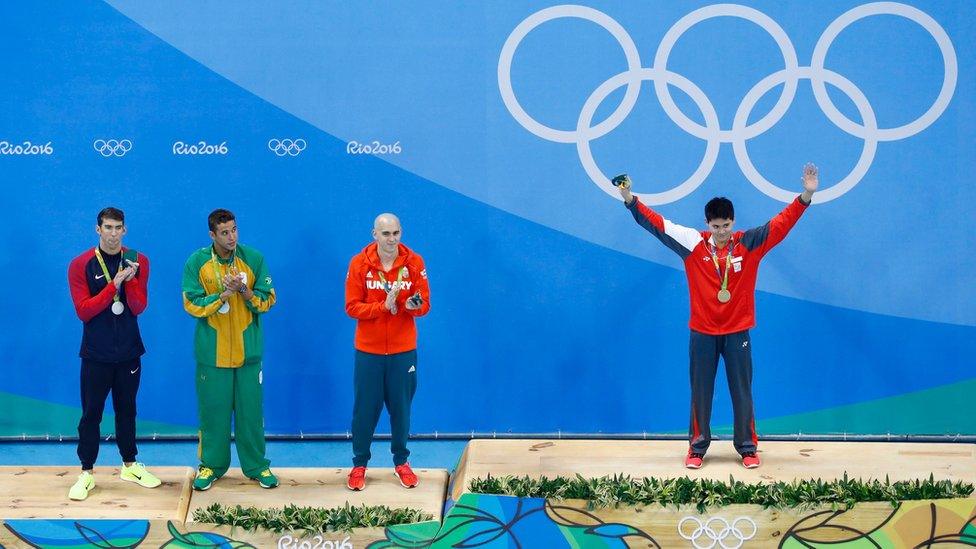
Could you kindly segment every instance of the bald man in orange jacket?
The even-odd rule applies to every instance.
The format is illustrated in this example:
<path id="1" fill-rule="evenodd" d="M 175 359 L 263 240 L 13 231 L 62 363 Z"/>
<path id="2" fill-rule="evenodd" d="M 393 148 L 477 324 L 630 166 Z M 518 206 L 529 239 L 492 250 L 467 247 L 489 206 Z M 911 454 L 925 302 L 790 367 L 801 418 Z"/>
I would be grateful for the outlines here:
<path id="1" fill-rule="evenodd" d="M 399 218 L 386 212 L 375 219 L 373 233 L 374 241 L 352 258 L 347 275 L 345 293 L 347 314 L 356 319 L 354 388 L 355 394 L 352 424 L 353 446 L 353 467 L 346 481 L 350 490 L 362 490 L 365 486 L 366 466 L 371 456 L 370 445 L 384 402 L 390 417 L 392 439 L 391 444 L 396 475 L 403 487 L 412 488 L 419 483 L 407 460 L 409 452 L 406 446 L 410 424 L 410 410 L 417 383 L 417 343 L 415 318 L 426 314 L 430 308 L 428 278 L 422 257 L 400 242 L 402 234 Z"/>

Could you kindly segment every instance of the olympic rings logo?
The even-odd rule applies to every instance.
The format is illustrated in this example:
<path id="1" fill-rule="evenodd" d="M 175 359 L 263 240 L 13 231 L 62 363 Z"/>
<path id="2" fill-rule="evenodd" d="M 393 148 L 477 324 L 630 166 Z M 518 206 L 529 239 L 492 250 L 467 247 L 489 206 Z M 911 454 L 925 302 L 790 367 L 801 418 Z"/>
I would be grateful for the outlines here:
<path id="1" fill-rule="evenodd" d="M 731 524 L 721 517 L 713 517 L 704 522 L 694 516 L 687 516 L 678 522 L 678 533 L 684 539 L 690 541 L 696 549 L 712 549 L 717 543 L 724 549 L 737 549 L 742 546 L 744 542 L 754 537 L 758 531 L 756 523 L 750 518 L 745 516 L 734 519 Z M 747 535 L 737 526 L 741 521 L 751 527 L 751 532 Z M 684 526 L 687 522 L 693 522 L 696 528 L 690 533 L 686 533 Z M 732 540 L 728 545 L 725 541 L 731 538 Z"/>
<path id="2" fill-rule="evenodd" d="M 96 139 L 93 143 L 93 149 L 104 157 L 108 157 L 112 156 L 121 157 L 131 150 L 133 145 L 130 139 L 117 140 L 113 139 L 106 140 L 100 139 Z"/>
<path id="3" fill-rule="evenodd" d="M 800 80 L 809 80 L 818 106 L 832 123 L 845 132 L 863 140 L 861 155 L 851 172 L 833 186 L 817 191 L 812 201 L 822 203 L 840 197 L 854 187 L 866 174 L 872 163 L 879 142 L 900 140 L 921 132 L 938 119 L 948 106 L 954 93 L 958 74 L 956 53 L 947 33 L 932 17 L 914 7 L 894 2 L 875 2 L 853 8 L 831 22 L 816 43 L 809 66 L 800 66 L 794 46 L 780 25 L 759 10 L 736 4 L 714 4 L 696 10 L 684 16 L 668 30 L 657 49 L 652 68 L 643 68 L 634 40 L 619 23 L 603 12 L 580 5 L 561 5 L 543 9 L 529 16 L 516 26 L 503 45 L 498 62 L 497 75 L 500 93 L 507 110 L 521 126 L 540 138 L 559 143 L 575 143 L 582 166 L 592 181 L 607 194 L 619 198 L 617 191 L 595 162 L 589 142 L 609 133 L 621 124 L 635 106 L 644 79 L 653 81 L 655 94 L 669 118 L 685 132 L 706 142 L 705 153 L 696 171 L 683 182 L 665 192 L 636 194 L 646 203 L 653 205 L 667 204 L 685 197 L 702 184 L 714 166 L 722 143 L 731 143 L 737 163 L 744 176 L 760 191 L 777 200 L 790 203 L 797 193 L 776 186 L 759 173 L 748 155 L 746 142 L 766 132 L 782 118 L 792 103 Z M 880 128 L 871 105 L 861 90 L 845 77 L 826 68 L 824 64 L 829 47 L 842 31 L 856 21 L 875 15 L 897 15 L 917 23 L 933 37 L 941 52 L 944 67 L 942 87 L 936 99 L 926 112 L 909 123 L 894 128 Z M 595 23 L 607 31 L 617 40 L 626 58 L 627 70 L 611 77 L 593 91 L 581 109 L 575 130 L 561 130 L 544 125 L 530 116 L 518 102 L 511 81 L 512 63 L 517 47 L 531 31 L 544 23 L 561 18 L 579 18 Z M 713 104 L 695 83 L 667 68 L 669 55 L 682 34 L 698 23 L 717 17 L 737 17 L 754 23 L 770 34 L 783 54 L 784 68 L 765 77 L 752 87 L 738 106 L 731 129 L 722 130 Z M 847 95 L 856 107 L 864 123 L 860 124 L 848 118 L 835 107 L 826 90 L 828 83 Z M 704 126 L 687 117 L 674 102 L 668 86 L 675 86 L 691 98 L 701 112 Z M 748 123 L 753 108 L 764 95 L 778 85 L 784 86 L 781 95 L 769 113 L 753 123 Z M 627 87 L 622 101 L 604 121 L 592 124 L 596 110 L 610 94 L 621 87 Z"/>
<path id="4" fill-rule="evenodd" d="M 286 156 L 284 155 L 296 156 L 306 149 L 307 144 L 305 140 L 300 138 L 295 140 L 289 139 L 284 139 L 280 140 L 274 138 L 268 141 L 268 148 L 278 156 Z"/>

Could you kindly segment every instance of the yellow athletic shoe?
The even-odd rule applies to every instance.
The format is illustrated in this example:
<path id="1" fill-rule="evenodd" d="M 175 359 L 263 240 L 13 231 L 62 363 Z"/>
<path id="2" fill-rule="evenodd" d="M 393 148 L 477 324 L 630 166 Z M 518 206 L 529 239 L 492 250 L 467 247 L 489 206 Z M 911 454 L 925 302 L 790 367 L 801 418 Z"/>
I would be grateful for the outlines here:
<path id="1" fill-rule="evenodd" d="M 79 501 L 84 500 L 88 497 L 89 493 L 95 486 L 94 478 L 92 472 L 84 471 L 78 476 L 76 483 L 69 489 L 69 499 Z"/>
<path id="2" fill-rule="evenodd" d="M 120 472 L 120 479 L 126 481 L 138 483 L 141 486 L 148 488 L 155 488 L 161 484 L 160 480 L 146 469 L 142 463 L 138 462 L 134 462 L 131 466 L 126 466 L 123 462 Z"/>

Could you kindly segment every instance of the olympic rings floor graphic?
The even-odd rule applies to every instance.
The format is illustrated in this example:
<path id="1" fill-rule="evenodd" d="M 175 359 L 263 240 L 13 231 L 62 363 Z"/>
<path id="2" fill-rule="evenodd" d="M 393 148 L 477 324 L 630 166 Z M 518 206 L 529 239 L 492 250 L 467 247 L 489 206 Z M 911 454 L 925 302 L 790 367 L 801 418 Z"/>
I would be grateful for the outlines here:
<path id="1" fill-rule="evenodd" d="M 724 549 L 737 549 L 742 546 L 744 542 L 754 537 L 758 531 L 758 526 L 751 518 L 744 516 L 734 519 L 731 523 L 721 517 L 712 517 L 704 521 L 694 516 L 687 516 L 680 520 L 677 527 L 679 535 L 684 539 L 690 541 L 696 549 L 712 549 L 717 543 Z M 747 534 L 737 526 L 742 522 L 751 527 L 751 531 Z M 686 532 L 685 523 L 694 523 L 695 527 L 690 534 Z M 712 527 L 714 522 L 718 528 Z"/>
<path id="2" fill-rule="evenodd" d="M 577 5 L 558 5 L 535 12 L 516 26 L 503 45 L 498 62 L 497 77 L 501 97 L 508 111 L 523 128 L 543 139 L 559 143 L 575 143 L 582 166 L 592 181 L 607 194 L 618 198 L 618 193 L 598 166 L 590 149 L 590 142 L 611 132 L 623 122 L 635 105 L 644 79 L 653 81 L 655 94 L 670 119 L 683 131 L 706 142 L 705 153 L 698 168 L 689 178 L 667 191 L 656 193 L 636 193 L 646 204 L 659 205 L 674 202 L 688 195 L 701 185 L 714 167 L 722 143 L 731 143 L 736 161 L 744 176 L 759 190 L 772 198 L 789 203 L 798 193 L 776 186 L 759 173 L 749 156 L 746 143 L 772 128 L 785 114 L 792 103 L 800 80 L 810 80 L 816 102 L 828 119 L 841 130 L 864 141 L 858 162 L 845 177 L 832 186 L 815 193 L 813 203 L 822 203 L 838 198 L 853 188 L 865 176 L 873 161 L 879 142 L 901 140 L 921 132 L 939 118 L 949 105 L 955 90 L 958 72 L 956 52 L 947 33 L 932 17 L 914 7 L 894 2 L 874 2 L 853 8 L 831 22 L 816 43 L 809 66 L 800 66 L 794 46 L 780 25 L 759 10 L 736 4 L 714 4 L 696 10 L 679 19 L 666 33 L 657 50 L 652 68 L 642 67 L 637 47 L 629 34 L 616 20 L 596 9 Z M 942 88 L 928 111 L 909 123 L 894 128 L 879 128 L 872 105 L 861 90 L 846 78 L 824 66 L 828 50 L 838 35 L 855 21 L 875 15 L 897 15 L 917 23 L 933 37 L 941 52 L 944 66 Z M 561 18 L 578 18 L 593 22 L 605 29 L 616 39 L 626 56 L 627 70 L 611 77 L 593 91 L 580 112 L 575 130 L 560 130 L 544 125 L 530 116 L 517 101 L 511 79 L 511 67 L 517 47 L 531 31 L 544 23 Z M 738 17 L 756 24 L 770 34 L 783 54 L 784 68 L 765 77 L 753 86 L 738 106 L 731 129 L 721 130 L 714 105 L 696 84 L 667 68 L 669 55 L 682 34 L 699 22 L 718 17 Z M 864 123 L 860 124 L 848 118 L 835 107 L 826 90 L 827 82 L 846 94 L 855 105 Z M 668 85 L 673 85 L 689 96 L 700 110 L 705 122 L 704 126 L 688 118 L 674 102 Z M 748 124 L 749 117 L 757 102 L 774 87 L 783 84 L 782 93 L 771 111 L 754 123 Z M 593 118 L 597 109 L 610 93 L 625 86 L 626 90 L 620 105 L 604 120 L 593 126 Z"/>

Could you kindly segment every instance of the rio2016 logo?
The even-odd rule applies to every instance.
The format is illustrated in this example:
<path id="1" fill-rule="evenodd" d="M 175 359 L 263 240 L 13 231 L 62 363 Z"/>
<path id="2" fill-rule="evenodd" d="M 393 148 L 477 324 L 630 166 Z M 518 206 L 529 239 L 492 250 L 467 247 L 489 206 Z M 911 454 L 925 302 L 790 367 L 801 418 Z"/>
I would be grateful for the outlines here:
<path id="1" fill-rule="evenodd" d="M 0 154 L 7 155 L 52 155 L 54 151 L 50 141 L 43 144 L 35 144 L 28 140 L 26 140 L 21 143 L 13 144 L 5 140 L 0 141 Z"/>
<path id="2" fill-rule="evenodd" d="M 399 140 L 391 144 L 384 144 L 377 140 L 366 143 L 360 143 L 357 141 L 351 141 L 347 143 L 346 150 L 347 154 L 370 154 L 374 155 L 393 154 L 399 154 L 403 151 Z"/>
<path id="3" fill-rule="evenodd" d="M 353 546 L 348 535 L 343 539 L 330 540 L 326 539 L 321 535 L 316 535 L 310 540 L 304 540 L 299 538 L 295 538 L 290 535 L 285 535 L 279 538 L 277 546 L 280 549 L 353 549 Z"/>
<path id="4" fill-rule="evenodd" d="M 177 155 L 227 155 L 229 151 L 226 140 L 218 144 L 209 144 L 202 140 L 198 142 L 189 144 L 182 141 L 176 141 L 172 147 L 172 154 Z"/>

